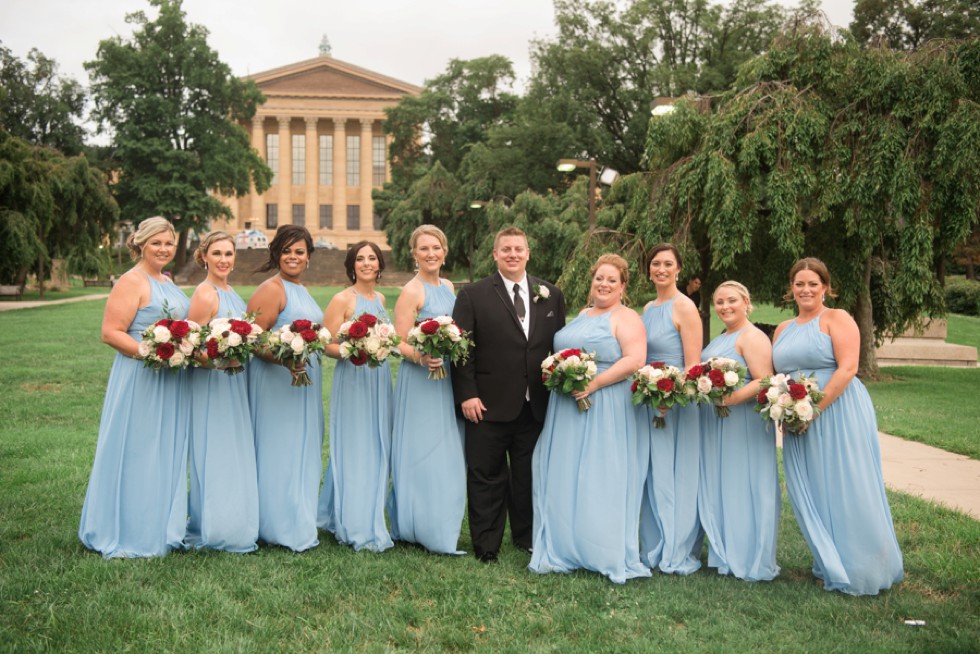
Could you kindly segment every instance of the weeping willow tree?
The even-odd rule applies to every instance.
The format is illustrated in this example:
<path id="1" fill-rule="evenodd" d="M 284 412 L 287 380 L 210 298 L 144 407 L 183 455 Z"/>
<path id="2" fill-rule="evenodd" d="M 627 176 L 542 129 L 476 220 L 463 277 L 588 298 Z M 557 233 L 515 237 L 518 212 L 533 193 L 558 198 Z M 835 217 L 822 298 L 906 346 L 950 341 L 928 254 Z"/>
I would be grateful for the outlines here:
<path id="1" fill-rule="evenodd" d="M 849 36 L 833 33 L 816 20 L 803 20 L 775 40 L 768 52 L 742 66 L 734 90 L 713 99 L 713 109 L 702 113 L 693 102 L 679 102 L 671 114 L 650 118 L 646 156 L 651 173 L 634 177 L 619 210 L 601 213 L 615 226 L 614 248 L 622 248 L 622 233 L 633 235 L 629 246 L 635 251 L 662 240 L 674 240 L 688 256 L 688 272 L 700 265 L 708 287 L 729 276 L 742 280 L 758 298 L 779 302 L 788 285 L 787 272 L 795 258 L 816 255 L 829 265 L 838 295 L 835 305 L 853 312 L 861 332 L 860 374 L 876 375 L 875 346 L 886 336 L 944 312 L 942 289 L 946 260 L 980 221 L 980 41 L 932 41 L 912 52 L 876 48 L 862 49 Z"/>

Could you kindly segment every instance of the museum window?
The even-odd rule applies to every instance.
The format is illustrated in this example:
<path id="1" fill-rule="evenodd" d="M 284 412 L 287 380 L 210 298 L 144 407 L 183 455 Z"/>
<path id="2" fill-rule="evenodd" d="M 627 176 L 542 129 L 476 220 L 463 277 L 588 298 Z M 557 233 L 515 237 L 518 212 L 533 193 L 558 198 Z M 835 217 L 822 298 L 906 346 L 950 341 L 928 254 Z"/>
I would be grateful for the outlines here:
<path id="1" fill-rule="evenodd" d="M 305 135 L 292 135 L 292 146 L 291 150 L 292 158 L 292 185 L 303 185 L 305 182 Z"/>
<path id="2" fill-rule="evenodd" d="M 346 163 L 347 170 L 346 173 L 348 187 L 355 187 L 360 186 L 360 136 L 352 135 L 347 136 Z"/>
<path id="3" fill-rule="evenodd" d="M 276 229 L 278 226 L 278 204 L 266 204 L 266 229 Z"/>
<path id="4" fill-rule="evenodd" d="M 292 224 L 299 226 L 305 226 L 305 205 L 301 204 L 292 204 Z"/>
<path id="5" fill-rule="evenodd" d="M 266 162 L 272 171 L 272 175 L 271 184 L 275 185 L 278 181 L 279 165 L 279 134 L 266 134 Z"/>
<path id="6" fill-rule="evenodd" d="M 321 135 L 319 138 L 319 186 L 333 186 L 333 135 Z"/>
<path id="7" fill-rule="evenodd" d="M 356 205 L 349 205 L 347 208 L 347 230 L 360 230 L 360 207 Z"/>
<path id="8" fill-rule="evenodd" d="M 319 225 L 320 229 L 326 229 L 333 230 L 333 216 L 332 205 L 319 205 Z"/>
<path id="9" fill-rule="evenodd" d="M 386 180 L 386 140 L 384 136 L 375 136 L 372 140 L 372 185 L 378 187 L 383 186 Z"/>

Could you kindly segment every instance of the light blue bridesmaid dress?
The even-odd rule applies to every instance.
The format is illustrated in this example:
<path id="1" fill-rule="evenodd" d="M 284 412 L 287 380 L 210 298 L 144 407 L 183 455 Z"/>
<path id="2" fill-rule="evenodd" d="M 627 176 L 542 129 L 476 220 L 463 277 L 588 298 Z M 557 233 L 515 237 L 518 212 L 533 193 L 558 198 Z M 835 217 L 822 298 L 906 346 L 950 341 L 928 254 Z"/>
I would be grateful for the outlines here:
<path id="1" fill-rule="evenodd" d="M 292 374 L 284 367 L 255 357 L 248 366 L 248 396 L 255 441 L 256 461 L 259 503 L 259 539 L 267 543 L 281 545 L 295 551 L 303 551 L 318 545 L 316 522 L 317 496 L 322 468 L 322 446 L 324 427 L 321 364 L 314 359 L 306 366 L 312 385 L 297 387 L 291 386 Z M 273 326 L 273 330 L 299 319 L 322 322 L 322 312 L 316 302 L 302 285 L 281 280 L 286 293 L 286 304 Z"/>
<path id="2" fill-rule="evenodd" d="M 544 424 L 532 458 L 534 523 L 533 548 L 529 569 L 538 573 L 561 572 L 583 569 L 599 572 L 615 583 L 623 583 L 628 579 L 651 576 L 650 570 L 641 563 L 638 545 L 638 517 L 646 452 L 640 452 L 628 380 L 601 388 L 590 396 L 592 407 L 583 413 L 572 396 L 552 392 Z M 575 347 L 595 354 L 599 372 L 606 370 L 622 357 L 622 351 L 610 328 L 610 312 L 591 317 L 583 313 L 557 333 L 554 340 L 555 351 Z"/>
<path id="3" fill-rule="evenodd" d="M 642 561 L 652 568 L 659 568 L 662 572 L 686 575 L 694 572 L 702 566 L 699 559 L 702 537 L 697 510 L 700 458 L 699 408 L 692 403 L 686 407 L 675 406 L 667 414 L 665 428 L 653 428 L 653 410 L 644 405 L 637 408 L 637 427 L 640 439 L 649 442 L 649 463 L 641 507 L 640 530 L 640 548 Z M 673 305 L 676 297 L 659 305 L 651 304 L 642 315 L 647 334 L 647 363 L 663 362 L 683 370 L 685 364 L 681 337 L 673 323 Z"/>
<path id="4" fill-rule="evenodd" d="M 156 371 L 146 368 L 142 362 L 117 353 L 112 365 L 103 406 L 95 457 L 81 516 L 79 538 L 86 547 L 100 552 L 105 557 L 149 557 L 166 555 L 172 548 L 182 548 L 186 530 L 187 510 L 187 442 L 190 410 L 186 372 Z M 173 318 L 185 319 L 189 308 L 189 298 L 172 282 L 160 282 L 147 275 L 151 290 L 150 303 L 138 310 L 126 332 L 139 343 L 143 329 L 165 317 L 165 303 Z M 127 274 L 145 274 L 139 270 Z"/>
<path id="5" fill-rule="evenodd" d="M 259 527 L 259 502 L 257 482 L 255 444 L 249 406 L 246 374 L 229 375 L 223 371 L 198 368 L 188 372 L 191 399 L 189 515 L 186 542 L 190 547 L 209 548 L 241 553 L 255 551 Z M 214 286 L 219 298 L 219 307 L 216 318 L 242 318 L 247 305 L 233 289 L 226 291 Z"/>
<path id="6" fill-rule="evenodd" d="M 384 510 L 389 481 L 389 461 L 392 426 L 392 379 L 390 367 L 387 361 L 378 367 L 355 366 L 345 359 L 336 363 L 331 392 L 329 431 L 330 455 L 319 499 L 318 526 L 334 534 L 339 542 L 351 545 L 356 550 L 383 551 L 392 547 L 393 543 L 386 526 Z M 354 317 L 367 312 L 386 322 L 390 320 L 378 296 L 369 300 L 357 294 Z"/>
<path id="7" fill-rule="evenodd" d="M 775 435 L 772 427 L 768 429 L 755 411 L 754 399 L 731 407 L 729 417 L 719 418 L 713 406 L 700 406 L 701 450 L 701 468 L 698 507 L 701 523 L 708 539 L 708 566 L 716 568 L 719 574 L 729 574 L 747 581 L 767 581 L 777 577 L 779 570 L 776 560 L 777 536 L 781 505 Z M 702 353 L 703 361 L 713 357 L 730 358 L 747 367 L 746 361 L 735 349 L 736 341 L 744 329 L 731 334 L 723 334 L 715 338 Z M 746 376 L 745 384 L 752 382 L 751 369 Z"/>
<path id="8" fill-rule="evenodd" d="M 897 540 L 883 482 L 876 416 L 869 394 L 860 380 L 854 377 L 837 399 L 822 412 L 802 435 L 785 434 L 783 440 L 783 460 L 788 495 L 802 533 L 814 557 L 813 573 L 823 581 L 825 590 L 836 590 L 855 595 L 874 595 L 903 579 L 903 559 Z M 791 320 L 774 344 L 774 365 L 776 372 L 814 374 L 821 388 L 825 387 L 837 367 L 831 337 L 819 329 L 820 316 L 801 324 Z"/>
<path id="9" fill-rule="evenodd" d="M 394 393 L 394 424 L 391 447 L 391 492 L 388 498 L 388 512 L 392 539 L 416 543 L 432 552 L 450 554 L 464 554 L 457 547 L 466 503 L 466 471 L 464 455 L 462 422 L 457 419 L 449 370 L 449 362 L 447 358 L 444 362 L 448 377 L 440 380 L 429 379 L 427 368 L 405 361 L 400 365 Z M 417 320 L 452 314 L 455 298 L 448 285 L 442 284 L 435 286 L 424 283 L 425 299 Z"/>

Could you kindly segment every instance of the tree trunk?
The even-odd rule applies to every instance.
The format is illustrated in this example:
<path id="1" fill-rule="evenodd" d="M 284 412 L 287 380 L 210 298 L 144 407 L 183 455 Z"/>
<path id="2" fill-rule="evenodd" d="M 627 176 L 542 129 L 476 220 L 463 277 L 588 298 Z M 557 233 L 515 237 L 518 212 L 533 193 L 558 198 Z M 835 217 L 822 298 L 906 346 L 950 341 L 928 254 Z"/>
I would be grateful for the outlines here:
<path id="1" fill-rule="evenodd" d="M 880 375 L 876 354 L 871 294 L 870 290 L 871 270 L 871 262 L 870 258 L 865 261 L 864 280 L 863 287 L 857 298 L 854 308 L 854 317 L 859 328 L 860 336 L 860 346 L 858 376 L 864 379 L 877 379 Z"/>
<path id="2" fill-rule="evenodd" d="M 45 291 L 44 286 L 44 258 L 43 254 L 39 254 L 36 274 L 37 278 L 39 294 L 39 299 L 44 300 Z"/>
<path id="3" fill-rule="evenodd" d="M 177 248 L 174 263 L 175 267 L 174 274 L 174 280 L 178 272 L 182 270 L 186 262 L 188 236 L 187 231 L 181 231 L 178 236 Z"/>
<path id="4" fill-rule="evenodd" d="M 966 279 L 975 281 L 977 280 L 975 268 L 973 262 L 972 257 L 968 257 L 965 265 L 966 269 L 965 274 Z"/>

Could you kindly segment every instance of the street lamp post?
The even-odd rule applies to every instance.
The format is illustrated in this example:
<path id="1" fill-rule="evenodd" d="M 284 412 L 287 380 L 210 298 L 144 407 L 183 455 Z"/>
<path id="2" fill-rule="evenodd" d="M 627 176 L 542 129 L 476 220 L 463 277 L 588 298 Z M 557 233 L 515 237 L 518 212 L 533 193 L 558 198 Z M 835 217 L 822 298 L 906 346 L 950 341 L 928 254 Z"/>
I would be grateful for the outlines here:
<path id="1" fill-rule="evenodd" d="M 562 172 L 570 172 L 578 168 L 589 168 L 589 188 L 588 192 L 589 208 L 589 232 L 594 231 L 596 218 L 596 198 L 595 198 L 597 186 L 597 166 L 595 160 L 567 159 L 560 159 L 556 168 Z"/>

